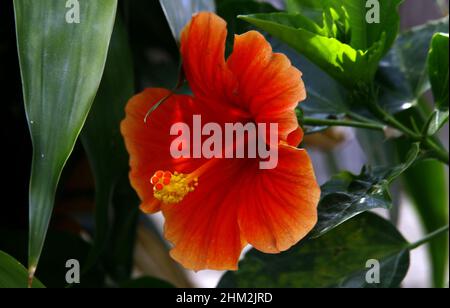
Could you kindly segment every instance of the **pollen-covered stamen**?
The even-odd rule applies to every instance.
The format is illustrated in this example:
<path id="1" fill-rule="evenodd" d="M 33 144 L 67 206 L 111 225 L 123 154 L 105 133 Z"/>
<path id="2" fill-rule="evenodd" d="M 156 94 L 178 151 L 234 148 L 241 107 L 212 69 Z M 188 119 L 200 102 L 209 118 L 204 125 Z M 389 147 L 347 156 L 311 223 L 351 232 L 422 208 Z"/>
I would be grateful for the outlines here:
<path id="1" fill-rule="evenodd" d="M 155 198 L 166 204 L 173 204 L 181 202 L 187 194 L 193 191 L 198 184 L 198 178 L 176 172 L 172 173 L 168 171 L 165 172 L 161 171 L 157 171 L 152 177 L 150 181 L 153 186 L 153 193 Z"/>

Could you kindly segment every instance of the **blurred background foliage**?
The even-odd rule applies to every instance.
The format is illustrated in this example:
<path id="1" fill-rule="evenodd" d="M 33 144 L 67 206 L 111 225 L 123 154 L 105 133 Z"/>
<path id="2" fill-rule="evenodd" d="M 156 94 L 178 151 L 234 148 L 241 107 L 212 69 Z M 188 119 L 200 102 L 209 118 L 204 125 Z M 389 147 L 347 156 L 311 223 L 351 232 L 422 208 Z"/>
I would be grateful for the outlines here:
<path id="1" fill-rule="evenodd" d="M 286 253 L 271 256 L 249 251 L 237 272 L 224 274 L 219 287 L 252 286 L 370 287 L 364 283 L 364 260 L 377 257 L 382 263 L 383 287 L 398 287 L 409 270 L 409 251 L 415 248 L 394 228 L 402 222 L 402 207 L 414 207 L 427 234 L 448 224 L 448 166 L 436 160 L 418 160 L 420 148 L 405 137 L 391 138 L 397 132 L 335 127 L 332 123 L 350 118 L 359 122 L 367 120 L 375 126 L 382 125 L 355 102 L 352 72 L 363 79 L 371 77 L 367 67 L 361 64 L 344 67 L 345 75 L 332 72 L 324 62 L 304 47 L 301 38 L 296 42 L 277 28 L 273 22 L 286 23 L 285 19 L 266 14 L 286 12 L 293 15 L 299 12 L 320 24 L 323 8 L 317 2 L 304 0 L 270 1 L 240 0 L 193 1 L 197 7 L 175 5 L 175 0 L 119 0 L 114 26 L 104 28 L 112 31 L 107 57 L 98 56 L 99 66 L 106 65 L 103 72 L 95 70 L 98 89 L 91 89 L 96 100 L 84 99 L 87 112 L 92 105 L 80 137 L 77 141 L 61 175 L 55 198 L 50 224 L 33 286 L 65 287 L 66 260 L 77 259 L 82 265 L 81 284 L 72 287 L 186 287 L 202 285 L 168 256 L 169 245 L 164 241 L 158 221 L 139 213 L 137 197 L 128 182 L 128 156 L 124 148 L 118 125 L 124 115 L 124 106 L 129 97 L 147 87 L 173 88 L 177 82 L 180 62 L 176 38 L 182 24 L 191 17 L 189 12 L 216 7 L 216 12 L 228 22 L 227 53 L 231 52 L 233 35 L 253 29 L 264 30 L 276 51 L 284 52 L 303 71 L 309 99 L 301 105 L 299 116 L 304 122 L 307 133 L 304 144 L 311 151 L 323 192 L 319 209 L 320 221 L 309 237 Z M 29 181 L 33 151 L 25 113 L 16 37 L 13 1 L 1 1 L 0 6 L 0 81 L 5 109 L 1 126 L 4 179 L 2 187 L 3 202 L 0 217 L 0 276 L 16 281 L 26 275 L 25 267 L 15 264 L 14 258 L 25 266 L 29 263 Z M 400 7 L 401 34 L 397 37 L 390 31 L 392 48 L 380 48 L 372 68 L 381 106 L 411 131 L 424 127 L 431 115 L 448 114 L 448 107 L 434 109 L 427 63 L 429 49 L 434 32 L 448 32 L 448 1 L 433 1 L 424 6 L 422 1 L 406 0 Z M 448 282 L 448 236 L 440 236 L 429 243 L 432 286 L 441 287 Z M 448 124 L 432 140 L 448 149 Z M 387 220 L 371 213 L 357 214 L 378 208 Z M 36 19 L 36 31 L 49 24 L 45 20 Z M 39 243 L 33 242 L 34 258 L 39 258 Z M 17 284 L 0 280 L 0 286 L 26 286 Z M 330 247 L 329 255 L 317 253 L 324 246 Z M 87 78 L 86 74 L 72 76 L 73 80 Z M 42 183 L 51 185 L 50 177 L 41 178 Z M 17 270 L 1 272 L 14 264 Z M 64 121 L 57 113 L 53 119 Z M 79 121 L 80 129 L 84 120 L 82 114 Z M 26 38 L 22 42 L 18 46 L 27 46 Z M 41 240 L 46 230 L 41 228 Z M 243 19 L 237 15 L 251 15 Z M 41 3 L 56 3 L 46 0 Z"/>

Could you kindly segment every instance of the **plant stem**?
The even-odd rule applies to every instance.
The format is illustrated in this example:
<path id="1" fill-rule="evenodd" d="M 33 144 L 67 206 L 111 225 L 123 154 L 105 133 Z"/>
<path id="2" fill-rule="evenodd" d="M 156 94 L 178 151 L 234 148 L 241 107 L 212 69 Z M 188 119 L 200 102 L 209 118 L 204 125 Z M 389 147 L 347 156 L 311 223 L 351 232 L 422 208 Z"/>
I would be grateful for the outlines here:
<path id="1" fill-rule="evenodd" d="M 353 127 L 370 129 L 383 131 L 385 127 L 385 126 L 380 124 L 355 121 L 343 120 L 324 119 L 310 118 L 307 117 L 302 119 L 302 124 L 304 125 L 315 126 L 338 126 Z"/>
<path id="2" fill-rule="evenodd" d="M 430 139 L 423 135 L 415 132 L 404 125 L 400 122 L 393 116 L 380 107 L 378 104 L 372 104 L 371 109 L 375 116 L 376 116 L 382 120 L 387 124 L 400 131 L 406 136 L 413 141 L 420 142 L 428 149 L 434 151 L 434 157 L 444 163 L 449 165 L 449 155 L 447 151 Z"/>
<path id="3" fill-rule="evenodd" d="M 414 243 L 409 244 L 407 247 L 409 250 L 413 250 L 419 247 L 424 244 L 428 243 L 429 242 L 435 238 L 440 236 L 449 231 L 449 225 L 444 226 L 434 231 L 426 236 L 420 240 Z"/>

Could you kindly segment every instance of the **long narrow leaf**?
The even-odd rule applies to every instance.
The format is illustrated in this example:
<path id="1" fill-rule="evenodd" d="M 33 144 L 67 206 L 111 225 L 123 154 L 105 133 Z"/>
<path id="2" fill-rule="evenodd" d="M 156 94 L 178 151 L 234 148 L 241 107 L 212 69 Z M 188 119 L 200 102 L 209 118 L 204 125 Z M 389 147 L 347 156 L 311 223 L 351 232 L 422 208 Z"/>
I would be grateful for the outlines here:
<path id="1" fill-rule="evenodd" d="M 72 6 L 66 7 L 66 2 L 58 0 L 43 0 L 37 1 L 15 0 L 14 4 L 20 65 L 21 69 L 25 107 L 30 129 L 33 146 L 33 152 L 29 199 L 29 272 L 31 278 L 34 274 L 43 246 L 53 206 L 55 193 L 61 172 L 72 151 L 98 89 L 103 71 L 117 6 L 117 0 L 79 1 L 72 1 Z"/>
<path id="2" fill-rule="evenodd" d="M 116 224 L 125 224 L 130 219 L 130 224 L 135 225 L 138 208 L 138 198 L 118 201 L 116 197 L 119 191 L 127 188 L 118 187 L 121 178 L 127 178 L 128 166 L 128 157 L 119 128 L 120 122 L 125 117 L 125 105 L 134 92 L 133 65 L 125 27 L 121 19 L 117 16 L 104 73 L 100 87 L 82 134 L 81 139 L 88 155 L 95 179 L 96 193 L 95 222 L 96 220 L 94 246 L 88 263 L 90 267 L 98 259 L 108 245 L 112 245 L 111 234 L 118 232 Z M 130 255 L 126 258 L 130 259 L 133 246 L 134 228 L 128 228 L 123 231 L 129 234 L 122 245 L 127 245 L 126 249 L 122 246 L 119 252 L 108 257 L 115 259 L 122 255 Z M 115 244 L 120 244 L 119 239 L 123 238 L 126 234 L 116 234 Z M 130 271 L 129 268 L 123 270 L 124 275 Z M 122 207 L 122 211 L 117 207 Z M 135 203 L 133 208 L 133 199 Z"/>

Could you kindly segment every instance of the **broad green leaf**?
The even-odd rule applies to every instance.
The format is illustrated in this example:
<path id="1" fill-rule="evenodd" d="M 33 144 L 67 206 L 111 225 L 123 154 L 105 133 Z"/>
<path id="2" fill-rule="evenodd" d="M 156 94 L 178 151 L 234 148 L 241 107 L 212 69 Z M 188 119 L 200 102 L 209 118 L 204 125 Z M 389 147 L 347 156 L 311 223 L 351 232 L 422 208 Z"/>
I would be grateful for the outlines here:
<path id="1" fill-rule="evenodd" d="M 28 273 L 24 266 L 19 263 L 18 261 L 9 255 L 1 251 L 0 252 L 0 288 L 27 288 L 28 284 Z M 32 288 L 44 288 L 44 285 L 37 279 L 33 280 Z"/>
<path id="2" fill-rule="evenodd" d="M 29 238 L 29 271 L 32 276 L 38 263 L 52 211 L 55 193 L 61 172 L 72 150 L 86 118 L 97 91 L 102 75 L 115 16 L 117 4 L 117 0 L 79 1 L 79 23 L 70 23 L 74 8 L 66 8 L 63 1 L 55 0 L 44 0 L 40 1 L 14 0 L 15 15 L 19 56 L 23 86 L 25 107 L 33 145 L 33 153 L 29 200 L 30 204 L 29 217 L 30 221 Z"/>
<path id="3" fill-rule="evenodd" d="M 261 14 L 241 16 L 242 19 L 267 32 L 285 43 L 310 60 L 337 80 L 341 82 L 348 87 L 354 86 L 356 82 L 368 82 L 375 73 L 378 64 L 377 61 L 369 61 L 376 53 L 380 54 L 380 50 L 377 45 L 369 51 L 354 50 L 350 45 L 341 42 L 335 38 L 329 36 L 325 29 L 321 28 L 308 19 L 300 15 L 296 15 L 283 13 L 274 13 L 270 14 Z"/>
<path id="4" fill-rule="evenodd" d="M 381 288 L 398 287 L 405 276 L 409 266 L 409 258 L 408 243 L 392 224 L 377 215 L 370 213 L 365 213 L 347 222 L 320 238 L 304 240 L 287 251 L 279 254 L 272 255 L 262 253 L 253 249 L 247 253 L 239 265 L 239 270 L 235 272 L 227 272 L 220 281 L 218 287 L 294 287 L 311 288 L 334 287 L 344 288 L 348 287 Z M 371 268 L 366 266 L 369 260 L 378 260 L 380 267 L 380 284 L 369 284 L 365 278 Z"/>
<path id="5" fill-rule="evenodd" d="M 403 0 L 366 1 L 354 0 L 321 0 L 325 10 L 334 10 L 340 15 L 344 15 L 350 31 L 348 44 L 357 50 L 369 50 L 373 45 L 377 44 L 381 41 L 384 41 L 382 54 L 385 54 L 389 50 L 396 38 L 399 27 L 400 20 L 397 11 L 400 4 Z M 379 20 L 368 18 L 378 9 L 379 12 Z M 374 2 L 379 2 L 379 5 L 374 4 Z M 374 14 L 376 18 L 378 14 Z"/>
<path id="6" fill-rule="evenodd" d="M 134 92 L 134 76 L 132 59 L 125 28 L 119 15 L 117 16 L 102 80 L 96 97 L 81 135 L 81 139 L 85 148 L 94 174 L 96 190 L 95 227 L 94 249 L 90 257 L 89 267 L 102 255 L 112 259 L 118 256 L 118 253 L 104 252 L 109 245 L 117 245 L 119 240 L 125 236 L 124 242 L 129 248 L 122 247 L 120 253 L 131 255 L 133 245 L 134 225 L 133 221 L 137 216 L 137 198 L 117 201 L 117 190 L 126 188 L 118 187 L 124 183 L 120 180 L 127 177 L 128 169 L 128 157 L 120 131 L 120 123 L 125 116 L 125 105 Z M 130 223 L 130 228 L 122 231 L 130 235 L 117 234 L 117 224 Z M 113 277 L 125 279 L 128 275 L 130 270 L 129 265 L 121 271 L 126 277 Z M 114 276 L 119 273 L 109 273 Z M 124 266 L 122 261 L 118 265 Z"/>
<path id="7" fill-rule="evenodd" d="M 257 14 L 241 16 L 241 18 L 262 29 L 284 42 L 306 57 L 348 88 L 352 88 L 372 82 L 380 60 L 390 47 L 397 34 L 399 21 L 397 10 L 400 0 L 392 0 L 381 6 L 380 17 L 384 22 L 376 23 L 368 23 L 365 18 L 367 10 L 364 1 L 354 0 L 341 0 L 337 1 L 321 0 L 323 11 L 322 22 L 317 22 L 317 18 L 312 17 L 308 14 L 286 13 Z"/>
<path id="8" fill-rule="evenodd" d="M 430 85 L 428 81 L 427 62 L 428 53 L 432 37 L 437 32 L 444 32 L 449 30 L 448 17 L 433 21 L 424 25 L 416 27 L 400 35 L 395 42 L 392 48 L 380 63 L 379 70 L 376 77 L 376 83 L 380 89 L 379 98 L 379 102 L 387 110 L 392 113 L 411 108 L 412 106 L 417 105 L 417 101 L 426 91 L 430 89 Z"/>
<path id="9" fill-rule="evenodd" d="M 305 84 L 307 95 L 306 101 L 300 103 L 299 106 L 305 114 L 305 116 L 316 117 L 322 117 L 322 118 L 331 116 L 338 118 L 343 116 L 351 111 L 352 107 L 348 102 L 348 94 L 344 88 L 338 83 L 323 71 L 304 57 L 296 56 L 292 51 L 291 53 L 284 51 L 290 58 L 294 65 L 302 71 L 302 78 Z"/>
<path id="10" fill-rule="evenodd" d="M 402 177 L 403 182 L 407 193 L 418 213 L 426 232 L 431 232 L 439 228 L 448 224 L 448 181 L 446 173 L 446 168 L 441 162 L 434 160 L 425 160 L 419 162 L 406 171 Z M 432 280 L 435 287 L 443 287 L 446 280 L 446 269 L 448 262 L 448 235 L 435 239 L 428 245 L 432 264 Z M 397 115 L 398 119 L 406 125 L 411 125 L 411 118 L 415 121 L 420 128 L 425 122 L 423 113 L 429 114 L 428 110 L 424 107 L 429 105 L 421 99 L 418 106 L 405 111 Z M 401 160 L 405 157 L 409 145 L 409 141 L 401 138 L 395 141 L 398 154 Z M 417 107 L 422 107 L 421 111 Z"/>
<path id="11" fill-rule="evenodd" d="M 309 18 L 319 24 L 322 20 L 323 12 L 323 8 L 321 2 L 316 0 L 286 0 L 286 11 L 289 13 L 298 13 Z"/>
<path id="12" fill-rule="evenodd" d="M 389 191 L 389 185 L 399 176 L 413 164 L 419 153 L 419 148 L 418 144 L 414 144 L 407 157 L 405 163 L 389 168 L 363 168 L 361 175 L 355 175 L 348 172 L 343 172 L 335 176 L 321 187 L 322 194 L 320 202 L 318 206 L 318 222 L 310 234 L 310 237 L 318 237 L 323 235 L 353 217 L 361 213 L 378 208 L 390 209 L 392 205 L 392 201 Z"/>
<path id="13" fill-rule="evenodd" d="M 436 33 L 433 37 L 428 59 L 428 69 L 430 81 L 435 101 L 436 109 L 431 118 L 428 128 L 428 135 L 433 135 L 448 121 L 449 115 L 449 59 L 448 61 L 449 53 L 449 35 L 444 33 Z"/>
<path id="14" fill-rule="evenodd" d="M 304 9 L 316 9 L 322 11 L 323 9 L 321 1 L 315 0 L 286 0 L 286 10 L 289 12 L 301 12 L 303 8 Z"/>
<path id="15" fill-rule="evenodd" d="M 144 288 L 174 288 L 174 286 L 167 282 L 157 278 L 151 277 L 142 277 L 136 279 L 127 281 L 122 283 L 120 286 L 122 288 L 135 288 L 139 289 Z"/>
<path id="16" fill-rule="evenodd" d="M 182 30 L 185 26 L 190 20 L 193 14 L 202 11 L 215 11 L 215 2 L 212 0 L 183 0 L 179 1 L 167 0 L 159 0 L 165 14 L 173 35 L 177 42 L 181 40 L 181 34 Z"/>

